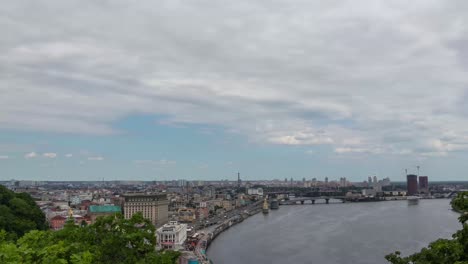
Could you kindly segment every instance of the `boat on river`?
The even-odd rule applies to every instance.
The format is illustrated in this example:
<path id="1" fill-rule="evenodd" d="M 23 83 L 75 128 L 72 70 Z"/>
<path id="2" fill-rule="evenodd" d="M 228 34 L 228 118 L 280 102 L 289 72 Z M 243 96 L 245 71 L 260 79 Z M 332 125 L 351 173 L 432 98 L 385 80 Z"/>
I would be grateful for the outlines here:
<path id="1" fill-rule="evenodd" d="M 419 203 L 419 201 L 420 197 L 416 196 L 408 196 L 407 199 L 409 205 L 415 205 Z"/>
<path id="2" fill-rule="evenodd" d="M 268 214 L 269 212 L 269 208 L 268 199 L 266 198 L 265 197 L 262 208 L 262 213 L 264 214 Z"/>

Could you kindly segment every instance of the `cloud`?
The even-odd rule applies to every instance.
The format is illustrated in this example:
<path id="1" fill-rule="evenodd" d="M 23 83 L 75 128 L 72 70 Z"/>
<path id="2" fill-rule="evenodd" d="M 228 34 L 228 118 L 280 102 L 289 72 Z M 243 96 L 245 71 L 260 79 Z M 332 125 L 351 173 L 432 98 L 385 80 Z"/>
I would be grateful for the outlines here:
<path id="1" fill-rule="evenodd" d="M 9 156 L 5 155 L 0 155 L 0 160 L 4 159 L 2 160 L 6 159 L 9 159 Z"/>
<path id="2" fill-rule="evenodd" d="M 95 156 L 91 157 L 86 158 L 90 161 L 103 161 L 104 159 L 104 157 L 100 156 Z"/>
<path id="3" fill-rule="evenodd" d="M 162 166 L 169 166 L 176 165 L 176 161 L 172 160 L 161 159 L 159 160 L 137 160 L 133 161 L 134 164 L 141 165 L 145 165 Z"/>
<path id="4" fill-rule="evenodd" d="M 24 155 L 26 156 L 23 156 L 27 159 L 29 159 L 34 158 L 38 156 L 35 152 L 31 152 Z"/>
<path id="5" fill-rule="evenodd" d="M 69 158 L 73 157 L 73 154 L 69 153 L 67 154 L 65 154 L 66 159 L 67 158 Z"/>
<path id="6" fill-rule="evenodd" d="M 427 155 L 466 151 L 468 134 L 468 77 L 466 73 L 468 66 L 468 22 L 466 1 L 412 1 L 410 5 L 405 1 L 330 1 L 318 3 L 305 1 L 292 5 L 281 2 L 267 3 L 263 1 L 226 1 L 201 3 L 165 1 L 157 4 L 143 0 L 127 7 L 116 2 L 83 4 L 78 1 L 42 2 L 40 10 L 31 9 L 29 5 L 20 1 L 0 7 L 3 13 L 9 14 L 0 25 L 0 30 L 5 33 L 0 46 L 0 91 L 1 129 L 16 129 L 98 135 L 122 133 L 112 125 L 126 116 L 142 114 L 168 117 L 161 124 L 183 127 L 192 124 L 206 124 L 221 127 L 232 133 L 244 135 L 250 142 L 300 146 L 325 145 L 342 155 L 355 153 Z"/>
<path id="7" fill-rule="evenodd" d="M 56 158 L 57 156 L 57 154 L 55 153 L 43 153 L 43 157 L 50 158 Z"/>

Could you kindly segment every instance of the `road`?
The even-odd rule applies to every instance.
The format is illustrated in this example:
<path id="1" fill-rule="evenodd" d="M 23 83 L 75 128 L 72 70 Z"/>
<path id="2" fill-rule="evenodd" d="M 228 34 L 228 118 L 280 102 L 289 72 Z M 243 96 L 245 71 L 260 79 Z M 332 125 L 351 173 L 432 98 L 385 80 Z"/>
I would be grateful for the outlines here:
<path id="1" fill-rule="evenodd" d="M 261 202 L 257 202 L 250 205 L 232 210 L 222 215 L 213 217 L 208 220 L 207 226 L 201 229 L 196 229 L 197 225 L 194 226 L 196 232 L 200 234 L 201 236 L 196 246 L 194 251 L 201 263 L 210 263 L 206 255 L 206 250 L 208 242 L 211 238 L 216 229 L 222 225 L 234 220 L 236 217 L 240 217 L 242 213 L 250 212 L 257 208 L 261 205 Z M 200 222 L 200 226 L 202 225 Z"/>

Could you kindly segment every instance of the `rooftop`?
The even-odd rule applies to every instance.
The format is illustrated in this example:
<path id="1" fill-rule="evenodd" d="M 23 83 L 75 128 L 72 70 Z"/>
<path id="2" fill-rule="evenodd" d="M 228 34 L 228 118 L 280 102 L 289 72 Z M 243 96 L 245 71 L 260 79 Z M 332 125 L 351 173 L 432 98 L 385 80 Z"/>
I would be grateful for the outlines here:
<path id="1" fill-rule="evenodd" d="M 92 205 L 89 207 L 89 211 L 92 213 L 119 213 L 121 212 L 121 208 L 120 206 L 110 205 Z"/>

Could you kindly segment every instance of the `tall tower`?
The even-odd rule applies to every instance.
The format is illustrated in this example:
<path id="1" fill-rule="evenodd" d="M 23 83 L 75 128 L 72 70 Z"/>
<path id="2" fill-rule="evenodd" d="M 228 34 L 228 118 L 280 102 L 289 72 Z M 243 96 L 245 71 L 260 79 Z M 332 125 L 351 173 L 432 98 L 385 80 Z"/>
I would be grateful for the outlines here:
<path id="1" fill-rule="evenodd" d="M 428 194 L 429 192 L 428 180 L 428 176 L 419 176 L 419 192 L 421 193 Z"/>
<path id="2" fill-rule="evenodd" d="M 238 172 L 238 176 L 237 187 L 239 191 L 241 186 L 240 172 Z"/>
<path id="3" fill-rule="evenodd" d="M 416 195 L 418 192 L 418 179 L 417 175 L 412 174 L 408 174 L 410 175 L 407 175 L 407 195 Z"/>

